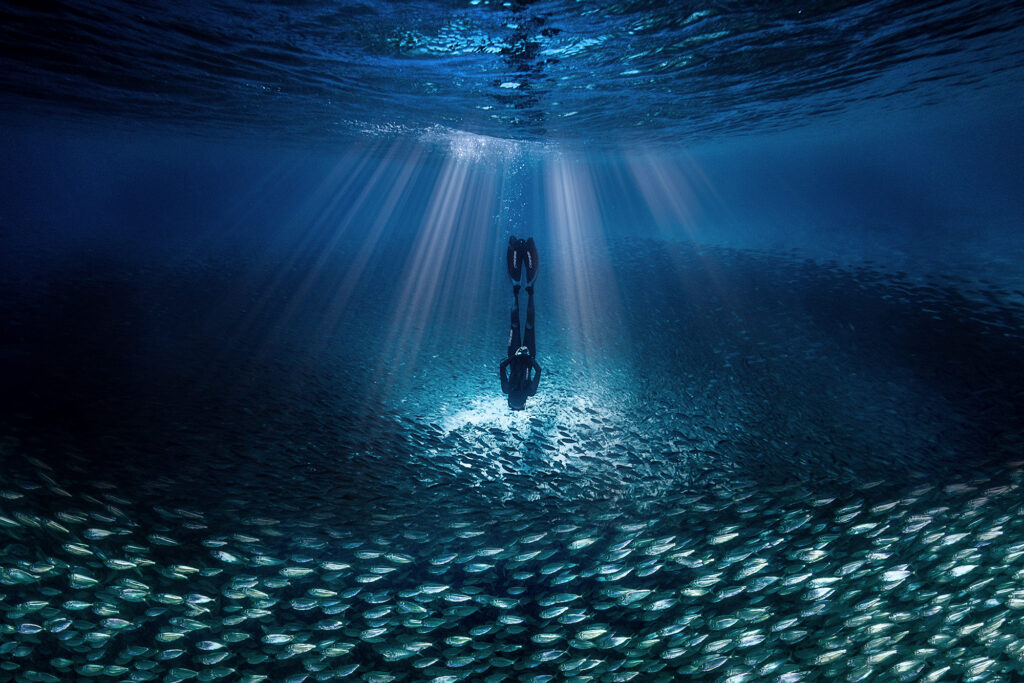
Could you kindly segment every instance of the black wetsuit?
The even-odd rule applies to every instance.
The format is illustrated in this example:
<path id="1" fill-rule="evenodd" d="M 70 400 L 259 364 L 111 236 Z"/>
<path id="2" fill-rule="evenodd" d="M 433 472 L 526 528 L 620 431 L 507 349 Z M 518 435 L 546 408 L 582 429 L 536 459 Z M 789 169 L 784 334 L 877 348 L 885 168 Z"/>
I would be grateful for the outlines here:
<path id="1" fill-rule="evenodd" d="M 511 312 L 511 324 L 507 358 L 500 363 L 499 370 L 502 391 L 507 394 L 509 407 L 518 411 L 525 407 L 526 398 L 536 394 L 542 369 L 536 361 L 536 344 L 534 326 L 534 311 L 533 286 L 526 286 L 528 297 L 525 331 L 521 342 L 520 335 L 519 306 L 518 302 L 519 284 L 513 287 L 513 302 Z M 525 346 L 529 351 L 529 355 L 516 353 L 520 346 Z"/>

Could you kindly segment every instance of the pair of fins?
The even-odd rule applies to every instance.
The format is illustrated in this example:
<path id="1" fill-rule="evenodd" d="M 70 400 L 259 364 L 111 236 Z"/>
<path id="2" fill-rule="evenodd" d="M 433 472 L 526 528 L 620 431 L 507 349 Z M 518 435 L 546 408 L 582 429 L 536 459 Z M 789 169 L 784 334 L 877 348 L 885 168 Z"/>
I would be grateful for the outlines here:
<path id="1" fill-rule="evenodd" d="M 507 263 L 509 276 L 514 283 L 519 283 L 525 268 L 526 280 L 526 285 L 531 286 L 536 278 L 538 269 L 538 255 L 536 246 L 532 237 L 525 240 L 511 236 L 507 250 Z"/>

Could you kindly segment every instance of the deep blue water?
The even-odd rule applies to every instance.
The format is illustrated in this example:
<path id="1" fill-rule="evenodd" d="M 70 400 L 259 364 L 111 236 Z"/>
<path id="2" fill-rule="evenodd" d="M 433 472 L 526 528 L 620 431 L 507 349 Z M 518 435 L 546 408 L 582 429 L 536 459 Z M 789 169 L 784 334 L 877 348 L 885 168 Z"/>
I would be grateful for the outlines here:
<path id="1" fill-rule="evenodd" d="M 593 3 L 469 1 L 446 3 L 2 3 L 0 22 L 0 681 L 126 680 L 363 681 L 1010 680 L 1023 675 L 1024 556 L 1021 485 L 1024 469 L 1024 136 L 1024 12 L 1019 3 Z M 535 295 L 541 386 L 524 411 L 510 411 L 499 385 L 511 297 L 504 252 L 511 234 L 535 237 L 541 260 Z"/>
<path id="2" fill-rule="evenodd" d="M 2 16 L 3 88 L 14 111 L 37 110 L 64 115 L 97 115 L 130 127 L 142 122 L 324 143 L 373 136 L 406 136 L 441 127 L 501 137 L 607 146 L 619 141 L 678 144 L 792 126 L 866 107 L 902 108 L 977 98 L 988 89 L 1020 80 L 1023 9 L 1011 0 L 991 3 L 955 2 L 703 3 L 522 1 L 364 3 L 360 2 L 128 3 L 113 1 L 81 3 L 5 3 Z"/>

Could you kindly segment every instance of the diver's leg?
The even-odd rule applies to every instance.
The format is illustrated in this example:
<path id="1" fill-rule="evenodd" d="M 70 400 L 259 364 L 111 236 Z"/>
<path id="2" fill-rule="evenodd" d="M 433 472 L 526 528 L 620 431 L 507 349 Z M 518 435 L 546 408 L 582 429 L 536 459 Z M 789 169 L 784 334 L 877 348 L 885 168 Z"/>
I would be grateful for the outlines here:
<path id="1" fill-rule="evenodd" d="M 534 320 L 534 299 L 532 286 L 527 286 L 526 290 L 528 298 L 524 338 L 524 344 L 529 350 L 532 357 L 536 360 L 536 350 Z"/>
<path id="2" fill-rule="evenodd" d="M 519 293 L 520 285 L 516 283 L 513 287 L 513 300 L 511 310 L 510 333 L 507 357 L 510 358 L 514 356 L 516 351 L 521 345 L 518 295 Z"/>
<path id="3" fill-rule="evenodd" d="M 510 236 L 506 257 L 509 276 L 513 283 L 518 283 L 521 278 L 522 268 L 523 264 L 521 255 L 520 240 L 514 236 Z"/>
<path id="4" fill-rule="evenodd" d="M 526 273 L 526 284 L 532 285 L 536 278 L 539 266 L 537 249 L 534 240 L 530 236 L 522 245 L 522 258 Z"/>

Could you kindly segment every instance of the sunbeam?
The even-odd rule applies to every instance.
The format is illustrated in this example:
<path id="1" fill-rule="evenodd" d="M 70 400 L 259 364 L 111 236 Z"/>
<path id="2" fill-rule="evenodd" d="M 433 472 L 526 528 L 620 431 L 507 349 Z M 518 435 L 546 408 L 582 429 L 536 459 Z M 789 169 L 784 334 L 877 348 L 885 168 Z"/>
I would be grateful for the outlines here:
<path id="1" fill-rule="evenodd" d="M 410 200 L 409 194 L 415 183 L 416 173 L 421 170 L 419 165 L 423 155 L 423 149 L 417 148 L 408 152 L 397 176 L 391 180 L 379 205 L 374 204 L 375 215 L 363 224 L 369 226 L 363 235 L 354 237 L 358 250 L 336 287 L 324 312 L 317 336 L 318 342 L 310 352 L 314 358 L 319 357 L 319 351 L 334 337 L 339 321 L 343 316 L 362 280 L 365 273 L 381 244 L 395 229 L 394 220 L 396 212 Z"/>
<path id="2" fill-rule="evenodd" d="M 699 232 L 702 204 L 707 201 L 713 190 L 695 162 L 681 153 L 676 153 L 670 161 L 657 154 L 631 151 L 622 154 L 633 181 L 631 189 L 643 197 L 661 239 L 678 239 L 681 231 L 686 238 L 694 242 L 700 242 Z"/>
<path id="3" fill-rule="evenodd" d="M 621 307 L 611 264 L 593 180 L 585 166 L 564 155 L 553 155 L 545 164 L 543 171 L 547 217 L 555 275 L 553 279 L 558 310 L 565 321 L 565 334 L 574 358 L 583 360 L 590 367 L 627 333 L 618 316 Z"/>
<path id="4" fill-rule="evenodd" d="M 495 235 L 491 224 L 497 206 L 500 167 L 474 154 L 453 152 L 445 157 L 424 209 L 419 225 L 410 232 L 411 248 L 407 255 L 396 298 L 391 307 L 391 324 L 377 367 L 384 396 L 409 377 L 427 369 L 417 366 L 421 354 L 445 355 L 452 334 L 468 334 L 473 323 L 467 312 L 478 308 L 477 299 L 488 294 L 482 290 L 482 274 L 494 266 L 482 266 L 493 260 Z M 433 336 L 427 330 L 438 330 Z"/>
<path id="5" fill-rule="evenodd" d="M 677 151 L 670 160 L 664 154 L 639 150 L 622 153 L 623 158 L 632 180 L 626 194 L 641 197 L 652 218 L 652 223 L 659 240 L 671 242 L 685 241 L 697 247 L 706 243 L 711 227 L 707 225 L 706 212 L 710 205 L 721 206 L 721 201 L 714 187 L 698 163 L 684 151 Z M 725 300 L 729 299 L 729 288 L 712 256 L 701 253 L 701 262 L 718 294 Z M 686 266 L 677 261 L 677 271 L 689 296 L 699 298 L 701 294 L 686 286 Z"/>
<path id="6" fill-rule="evenodd" d="M 265 277 L 245 283 L 232 299 L 249 302 L 243 308 L 245 315 L 237 324 L 237 335 L 261 340 L 258 358 L 272 352 L 273 345 L 287 330 L 288 322 L 299 302 L 295 302 L 296 297 L 291 280 L 295 271 L 300 268 L 305 274 L 304 287 L 318 274 L 323 266 L 323 255 L 330 253 L 334 244 L 325 248 L 321 241 L 339 223 L 344 224 L 344 212 L 355 213 L 350 207 L 341 207 L 342 202 L 351 201 L 347 195 L 358 191 L 363 172 L 373 161 L 374 155 L 373 150 L 353 163 L 351 158 L 340 159 L 292 215 L 281 235 L 287 237 L 267 244 L 265 259 L 277 265 L 274 277 L 267 283 Z M 276 314 L 272 324 L 268 326 L 264 318 L 270 310 L 276 310 L 280 299 L 285 297 L 294 302 L 285 312 Z M 357 209 L 367 197 L 368 188 L 364 187 L 360 200 L 353 204 Z M 378 177 L 387 166 L 380 164 L 374 168 L 374 177 Z"/>

